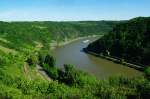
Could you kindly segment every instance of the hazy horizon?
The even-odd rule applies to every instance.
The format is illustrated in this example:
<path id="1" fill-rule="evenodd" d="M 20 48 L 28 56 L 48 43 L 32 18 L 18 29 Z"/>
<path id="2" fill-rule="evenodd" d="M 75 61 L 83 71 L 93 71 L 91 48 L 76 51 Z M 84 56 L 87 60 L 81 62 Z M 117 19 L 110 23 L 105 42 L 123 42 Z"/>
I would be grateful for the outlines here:
<path id="1" fill-rule="evenodd" d="M 0 9 L 0 21 L 94 21 L 109 20 L 116 21 L 123 20 L 127 20 L 131 19 L 135 17 L 140 17 L 138 16 L 146 17 L 150 16 L 149 12 L 150 10 L 150 1 L 148 0 L 100 0 L 42 0 L 1 0 Z"/>

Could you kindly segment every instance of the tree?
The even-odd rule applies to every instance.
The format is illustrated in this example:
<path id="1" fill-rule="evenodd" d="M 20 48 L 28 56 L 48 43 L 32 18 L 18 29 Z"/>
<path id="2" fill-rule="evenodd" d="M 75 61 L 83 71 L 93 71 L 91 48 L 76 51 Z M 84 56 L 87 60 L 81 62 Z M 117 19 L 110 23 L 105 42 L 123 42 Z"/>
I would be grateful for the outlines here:
<path id="1" fill-rule="evenodd" d="M 45 59 L 44 63 L 49 65 L 51 67 L 55 67 L 56 63 L 56 61 L 54 57 L 48 54 L 45 58 Z"/>
<path id="2" fill-rule="evenodd" d="M 150 80 L 150 67 L 147 67 L 144 72 L 146 77 Z"/>
<path id="3" fill-rule="evenodd" d="M 35 55 L 31 55 L 27 60 L 26 62 L 30 65 L 35 65 L 39 63 L 39 60 L 37 56 Z"/>
<path id="4" fill-rule="evenodd" d="M 104 53 L 108 50 L 109 51 L 111 56 L 116 56 L 114 57 L 122 58 L 127 61 L 132 63 L 143 64 L 143 67 L 149 65 L 150 65 L 149 56 L 150 58 L 150 38 L 149 40 L 150 34 L 149 30 L 150 28 L 150 17 L 138 17 L 140 18 L 135 18 L 128 21 L 126 21 L 122 23 L 117 24 L 113 29 L 113 30 L 106 34 L 98 40 L 88 45 L 88 46 L 86 49 L 86 51 L 93 52 L 97 54 Z"/>
<path id="5" fill-rule="evenodd" d="M 76 83 L 77 73 L 73 65 L 65 64 L 64 67 L 65 70 L 64 79 L 67 84 L 72 85 Z"/>

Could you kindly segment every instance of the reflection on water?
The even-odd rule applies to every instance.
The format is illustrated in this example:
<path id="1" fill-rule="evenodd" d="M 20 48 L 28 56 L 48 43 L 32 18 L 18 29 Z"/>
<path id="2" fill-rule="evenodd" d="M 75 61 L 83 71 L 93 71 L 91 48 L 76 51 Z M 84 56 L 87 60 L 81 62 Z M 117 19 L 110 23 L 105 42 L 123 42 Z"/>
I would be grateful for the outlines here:
<path id="1" fill-rule="evenodd" d="M 73 42 L 64 46 L 58 48 L 53 51 L 52 52 L 53 56 L 56 57 L 57 63 L 56 61 L 56 65 L 60 67 L 61 69 L 63 66 L 63 64 L 71 64 L 75 65 L 78 69 L 88 72 L 96 76 L 96 77 L 101 79 L 104 78 L 116 75 L 122 75 L 128 77 L 133 77 L 142 75 L 142 73 L 141 72 L 123 65 L 114 63 L 115 62 L 110 61 L 97 57 L 96 57 L 85 53 L 81 50 L 85 47 L 91 42 L 97 38 L 88 38 L 89 42 L 84 43 L 82 42 L 88 39 L 84 39 Z"/>

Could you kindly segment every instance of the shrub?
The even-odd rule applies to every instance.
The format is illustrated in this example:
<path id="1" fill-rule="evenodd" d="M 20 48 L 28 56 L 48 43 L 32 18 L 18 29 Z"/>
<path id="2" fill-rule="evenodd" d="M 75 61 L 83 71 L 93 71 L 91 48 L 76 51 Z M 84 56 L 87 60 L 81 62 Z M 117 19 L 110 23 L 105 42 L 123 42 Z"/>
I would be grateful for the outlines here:
<path id="1" fill-rule="evenodd" d="M 31 66 L 33 66 L 34 64 L 34 66 L 39 63 L 39 60 L 37 56 L 35 55 L 31 55 L 27 60 L 26 62 Z"/>
<path id="2" fill-rule="evenodd" d="M 54 57 L 50 55 L 47 55 L 45 58 L 45 59 L 44 63 L 47 64 L 52 67 L 55 67 L 56 61 Z"/>
<path id="3" fill-rule="evenodd" d="M 144 72 L 146 77 L 150 80 L 150 67 L 147 67 Z"/>
<path id="4" fill-rule="evenodd" d="M 78 86 L 82 87 L 88 85 L 95 84 L 96 80 L 97 81 L 95 77 L 86 73 L 83 72 L 79 70 L 75 69 L 73 65 L 65 64 L 64 67 L 65 71 L 64 72 L 64 77 L 62 77 L 65 83 L 72 86 Z"/>
<path id="5" fill-rule="evenodd" d="M 46 72 L 49 76 L 50 77 L 54 79 L 58 79 L 59 75 L 58 73 L 58 69 L 54 67 L 50 67 L 48 64 L 44 64 L 43 67 Z"/>

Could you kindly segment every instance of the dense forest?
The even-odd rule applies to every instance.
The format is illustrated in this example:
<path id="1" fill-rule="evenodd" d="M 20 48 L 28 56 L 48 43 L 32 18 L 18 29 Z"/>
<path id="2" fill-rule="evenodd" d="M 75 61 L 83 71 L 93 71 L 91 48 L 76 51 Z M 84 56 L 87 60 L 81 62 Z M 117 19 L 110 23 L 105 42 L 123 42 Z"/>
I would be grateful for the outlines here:
<path id="1" fill-rule="evenodd" d="M 119 22 L 109 21 L 103 21 L 93 22 L 95 21 L 90 22 L 86 22 L 82 21 L 84 22 L 0 22 L 0 48 L 1 50 L 6 49 L 12 49 L 7 51 L 11 51 L 13 50 L 23 52 L 23 50 L 28 50 L 30 46 L 31 47 L 37 46 L 37 45 L 45 47 L 49 47 L 49 45 L 53 42 L 58 42 L 56 43 L 62 42 L 66 40 L 73 39 L 79 37 L 91 35 L 100 35 L 106 33 L 110 30 L 111 30 L 114 25 L 118 23 Z"/>
<path id="2" fill-rule="evenodd" d="M 115 26 L 112 31 L 98 40 L 91 44 L 87 47 L 87 50 L 90 51 L 94 52 L 98 54 L 108 55 L 108 51 L 109 53 L 109 55 L 112 56 L 120 58 L 128 62 L 139 64 L 142 66 L 150 66 L 150 60 L 149 62 L 150 54 L 150 17 L 137 17 L 139 18 L 135 18 L 123 23 L 121 23 Z"/>
<path id="3" fill-rule="evenodd" d="M 51 42 L 54 41 L 60 42 L 66 39 L 72 39 L 83 36 L 93 35 L 100 35 L 104 34 L 106 38 L 110 34 L 106 34 L 110 31 L 115 31 L 115 28 L 112 30 L 114 26 L 118 24 L 118 23 L 125 24 L 126 21 L 121 22 L 109 21 L 85 21 L 81 22 L 0 22 L 0 98 L 3 99 L 47 99 L 108 99 L 148 99 L 150 95 L 150 84 L 149 80 L 150 76 L 150 70 L 149 68 L 145 70 L 145 76 L 138 78 L 133 78 L 131 79 L 123 77 L 110 77 L 109 79 L 99 80 L 94 76 L 74 68 L 76 67 L 69 64 L 64 64 L 64 68 L 63 70 L 56 67 L 56 63 L 57 59 L 50 55 L 51 51 L 49 50 Z M 50 80 L 46 79 L 39 71 L 38 66 L 41 66 L 48 76 L 49 76 Z M 116 28 L 121 25 L 119 24 Z"/>
<path id="4" fill-rule="evenodd" d="M 86 21 L 64 22 L 52 22 L 48 21 L 42 22 L 38 22 L 34 21 L 36 22 L 0 22 L 0 33 L 3 34 L 8 35 L 5 33 L 8 33 L 10 35 L 15 33 L 20 36 L 24 35 L 27 36 L 31 36 L 31 38 L 34 34 L 34 37 L 36 32 L 36 34 L 41 33 L 45 33 L 46 36 L 47 31 L 50 35 L 51 33 L 51 38 L 55 40 L 61 40 L 65 38 L 72 38 L 82 36 L 93 35 L 91 34 L 97 35 L 104 34 L 111 30 L 115 24 L 116 25 L 119 22 L 117 21 Z M 37 34 L 36 36 L 38 36 Z"/>

